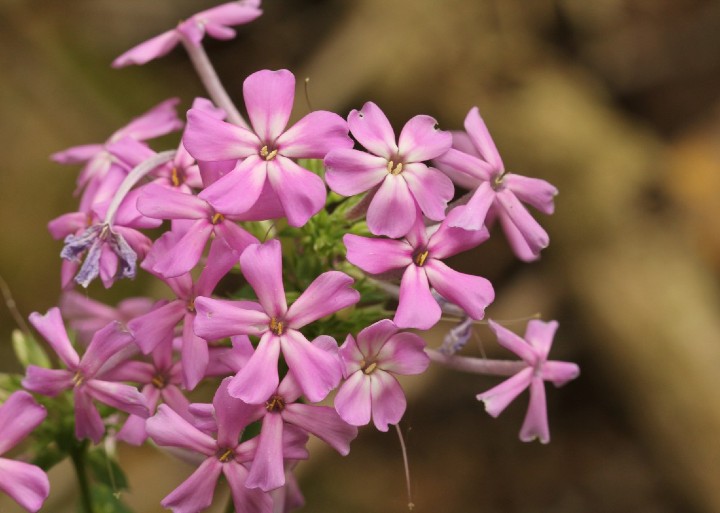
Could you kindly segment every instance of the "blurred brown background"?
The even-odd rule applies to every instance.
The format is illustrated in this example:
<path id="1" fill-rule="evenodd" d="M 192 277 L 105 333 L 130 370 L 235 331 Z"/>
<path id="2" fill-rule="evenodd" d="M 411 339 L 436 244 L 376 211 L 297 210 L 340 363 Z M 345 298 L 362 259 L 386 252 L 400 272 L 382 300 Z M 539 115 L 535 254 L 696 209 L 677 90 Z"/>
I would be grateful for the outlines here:
<path id="1" fill-rule="evenodd" d="M 207 47 L 228 90 L 240 104 L 242 79 L 257 69 L 288 67 L 300 78 L 309 77 L 312 106 L 345 114 L 370 99 L 380 105 L 397 127 L 419 112 L 438 117 L 443 128 L 460 128 L 469 108 L 479 106 L 509 170 L 549 180 L 560 189 L 555 216 L 540 216 L 552 239 L 540 262 L 522 266 L 512 257 L 500 233 L 479 251 L 454 262 L 460 268 L 486 275 L 496 284 L 498 301 L 488 310 L 492 318 L 511 319 L 539 312 L 561 322 L 552 357 L 579 362 L 582 378 L 558 391 L 547 388 L 552 444 L 523 444 L 516 438 L 526 406 L 522 398 L 497 420 L 490 419 L 473 396 L 498 381 L 436 369 L 421 380 L 407 381 L 412 397 L 405 422 L 417 512 L 590 512 L 720 512 L 720 394 L 717 380 L 720 367 L 720 223 L 720 2 L 703 0 L 533 0 L 311 0 L 266 0 L 264 17 L 244 28 L 234 42 L 208 42 Z M 53 306 L 59 296 L 59 244 L 46 235 L 47 220 L 75 208 L 72 192 L 77 169 L 49 163 L 47 155 L 72 145 L 104 141 L 115 129 L 168 96 L 181 96 L 184 108 L 203 92 L 181 50 L 141 68 L 110 70 L 109 62 L 126 49 L 172 26 L 178 20 L 219 1 L 4 0 L 0 5 L 0 137 L 4 153 L 0 173 L 0 270 L 24 314 Z M 366 428 L 345 460 L 317 446 L 314 458 L 299 467 L 309 511 L 374 512 L 406 511 L 400 450 L 394 433 L 378 434 Z M 126 498 L 142 512 L 162 511 L 157 502 L 191 470 L 153 451 L 120 450 L 135 492 Z M 62 466 L 52 473 L 54 488 L 44 511 L 72 511 L 71 472 Z M 8 336 L 14 324 L 4 307 L 0 311 L 0 366 L 13 368 Z M 118 284 L 112 295 L 92 286 L 90 296 L 110 300 L 148 290 L 149 281 Z M 484 350 L 504 358 L 485 327 L 479 328 Z M 295 108 L 298 116 L 309 110 L 300 94 Z M 155 149 L 173 148 L 177 141 L 169 137 Z M 0 498 L 0 512 L 17 509 Z"/>

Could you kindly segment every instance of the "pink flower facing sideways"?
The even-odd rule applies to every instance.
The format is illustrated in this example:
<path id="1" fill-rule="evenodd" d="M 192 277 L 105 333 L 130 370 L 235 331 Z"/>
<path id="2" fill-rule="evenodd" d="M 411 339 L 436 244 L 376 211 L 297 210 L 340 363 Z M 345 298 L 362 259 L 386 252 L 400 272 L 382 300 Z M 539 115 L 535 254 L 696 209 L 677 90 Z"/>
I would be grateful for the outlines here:
<path id="1" fill-rule="evenodd" d="M 244 82 L 243 93 L 252 129 L 241 127 L 218 120 L 204 112 L 192 108 L 188 113 L 188 125 L 182 140 L 189 153 L 199 161 L 239 161 L 234 169 L 201 192 L 198 196 L 226 215 L 242 214 L 255 205 L 267 181 L 280 202 L 290 225 L 301 226 L 324 206 L 326 197 L 325 184 L 319 176 L 299 166 L 293 159 L 322 159 L 331 149 L 352 147 L 346 122 L 339 115 L 325 111 L 314 111 L 304 117 L 291 127 L 286 129 L 294 102 L 295 78 L 288 70 L 271 71 L 263 70 L 250 75 Z"/>
<path id="2" fill-rule="evenodd" d="M 453 213 L 441 224 L 426 228 L 420 218 L 403 240 L 368 238 L 351 234 L 344 235 L 343 240 L 347 249 L 347 260 L 370 274 L 380 274 L 395 270 L 404 269 L 400 286 L 399 302 L 394 321 L 397 326 L 403 328 L 429 329 L 437 323 L 441 316 L 441 308 L 431 293 L 431 286 L 444 298 L 460 307 L 473 319 L 483 319 L 484 310 L 494 299 L 494 291 L 490 282 L 484 278 L 455 271 L 446 265 L 441 260 L 476 246 L 488 238 L 487 230 L 468 231 L 451 227 Z"/>
<path id="3" fill-rule="evenodd" d="M 476 230 L 498 219 L 516 256 L 525 261 L 537 260 L 542 249 L 549 245 L 549 237 L 545 231 L 530 214 L 521 202 L 527 203 L 546 215 L 554 212 L 554 197 L 558 192 L 556 188 L 544 180 L 526 177 L 506 172 L 501 157 L 476 106 L 468 114 L 465 120 L 466 133 L 454 132 L 453 148 L 435 160 L 435 164 L 461 186 L 471 191 L 471 196 L 467 204 L 456 207 L 458 213 L 451 225 L 472 230 Z"/>
<path id="4" fill-rule="evenodd" d="M 424 351 L 425 343 L 422 338 L 414 334 L 401 332 L 392 321 L 386 319 L 377 322 L 361 331 L 355 340 L 350 334 L 340 349 L 340 354 L 344 364 L 344 376 L 346 380 L 340 387 L 335 399 L 335 407 L 341 418 L 350 424 L 358 426 L 369 424 L 371 417 L 378 430 L 387 431 L 389 423 L 395 425 L 401 420 L 406 408 L 406 400 L 401 387 L 394 375 L 398 374 L 409 375 L 422 373 L 427 369 L 430 360 Z"/>
<path id="5" fill-rule="evenodd" d="M 132 337 L 128 332 L 120 330 L 120 324 L 116 322 L 111 323 L 96 333 L 82 358 L 77 354 L 68 337 L 58 308 L 52 308 L 43 316 L 36 312 L 30 315 L 29 320 L 48 342 L 68 369 L 49 369 L 31 365 L 27 366 L 27 373 L 22 383 L 23 387 L 33 392 L 54 397 L 64 390 L 72 389 L 75 414 L 75 434 L 78 439 L 88 438 L 97 444 L 101 439 L 105 430 L 103 421 L 93 402 L 95 400 L 128 413 L 144 417 L 149 415 L 144 396 L 135 388 L 125 384 L 103 380 L 103 373 L 109 370 L 122 359 L 122 352 L 133 343 Z"/>
<path id="6" fill-rule="evenodd" d="M 198 47 L 206 34 L 216 39 L 227 40 L 234 38 L 236 34 L 231 26 L 248 23 L 259 17 L 263 13 L 259 8 L 260 0 L 245 0 L 226 3 L 198 13 L 185 20 L 180 22 L 176 28 L 165 32 L 146 41 L 122 54 L 113 61 L 112 66 L 118 68 L 133 64 L 141 65 L 169 53 L 183 38 Z"/>
<path id="7" fill-rule="evenodd" d="M 522 358 L 527 367 L 515 375 L 486 392 L 477 395 L 478 400 L 484 401 L 486 411 L 495 418 L 525 389 L 530 388 L 530 400 L 528 410 L 520 432 L 520 440 L 527 442 L 537 438 L 543 443 L 548 443 L 550 439 L 546 407 L 544 381 L 551 381 L 556 386 L 561 386 L 579 376 L 579 367 L 574 363 L 558 361 L 548 361 L 547 357 L 558 325 L 556 321 L 547 322 L 532 320 L 528 324 L 524 339 L 509 330 L 490 320 L 489 325 L 498 338 L 498 343 Z"/>
<path id="8" fill-rule="evenodd" d="M 367 212 L 367 224 L 372 234 L 398 238 L 406 234 L 419 216 L 418 208 L 430 219 L 441 222 L 445 217 L 445 210 L 454 193 L 454 187 L 451 180 L 438 170 L 427 166 L 422 162 L 437 158 L 451 148 L 452 134 L 436 129 L 437 121 L 430 116 L 418 115 L 409 120 L 403 128 L 396 144 L 394 132 L 387 118 L 377 105 L 368 101 L 360 111 L 354 110 L 348 115 L 348 124 L 355 139 L 367 149 L 369 153 L 348 148 L 332 150 L 325 159 L 327 183 L 334 192 L 346 196 L 352 196 L 370 190 L 373 196 Z"/>
<path id="9" fill-rule="evenodd" d="M 282 278 L 282 259 L 280 241 L 272 240 L 264 244 L 250 246 L 241 254 L 240 261 L 242 273 L 257 295 L 259 302 L 218 300 L 199 296 L 194 303 L 196 308 L 195 331 L 197 335 L 210 341 L 241 334 L 260 336 L 256 352 L 232 380 L 229 387 L 230 394 L 252 404 L 264 403 L 279 384 L 278 359 L 281 350 L 289 368 L 293 373 L 306 397 L 312 402 L 320 401 L 337 385 L 341 377 L 340 357 L 311 344 L 299 330 L 307 324 L 356 303 L 361 296 L 351 286 L 354 280 L 342 272 L 330 271 L 317 277 L 291 306 L 287 307 Z"/>
<path id="10" fill-rule="evenodd" d="M 10 496 L 25 509 L 32 512 L 38 511 L 49 494 L 49 481 L 45 472 L 38 467 L 24 462 L 11 460 L 6 458 L 0 458 L 0 491 Z M 45 408 L 37 404 L 30 394 L 24 391 L 16 391 L 0 407 L 0 456 L 11 449 L 32 432 L 45 418 L 47 414 Z"/>

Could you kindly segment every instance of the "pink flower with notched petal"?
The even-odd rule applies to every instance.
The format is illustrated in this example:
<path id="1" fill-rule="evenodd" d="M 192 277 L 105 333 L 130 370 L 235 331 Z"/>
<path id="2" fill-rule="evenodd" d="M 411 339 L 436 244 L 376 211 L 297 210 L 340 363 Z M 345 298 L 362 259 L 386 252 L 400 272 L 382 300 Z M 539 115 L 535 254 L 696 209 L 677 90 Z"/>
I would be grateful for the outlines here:
<path id="1" fill-rule="evenodd" d="M 306 397 L 313 402 L 321 401 L 338 383 L 342 374 L 339 357 L 311 344 L 299 330 L 310 323 L 356 303 L 361 297 L 351 286 L 354 280 L 342 272 L 330 271 L 317 277 L 288 309 L 282 278 L 282 259 L 280 241 L 272 240 L 261 245 L 251 245 L 240 256 L 241 271 L 257 295 L 259 302 L 218 300 L 199 296 L 194 303 L 197 313 L 195 321 L 195 334 L 208 340 L 214 340 L 241 334 L 259 336 L 260 340 L 256 352 L 232 380 L 229 389 L 232 395 L 252 404 L 262 404 L 279 385 L 278 360 L 281 351 L 289 368 L 293 373 Z"/>
<path id="2" fill-rule="evenodd" d="M 387 431 L 389 424 L 397 424 L 404 414 L 406 407 L 406 400 L 401 387 L 394 375 L 398 374 L 405 375 L 420 374 L 426 370 L 430 360 L 424 351 L 425 341 L 415 334 L 399 332 L 398 327 L 391 321 L 386 319 L 377 322 L 361 331 L 355 340 L 350 334 L 339 351 L 344 363 L 344 376 L 346 380 L 340 387 L 335 398 L 335 407 L 342 419 L 352 425 L 360 426 L 368 424 L 371 418 L 378 430 Z"/>
<path id="3" fill-rule="evenodd" d="M 450 148 L 452 140 L 451 133 L 436 129 L 437 121 L 430 116 L 418 115 L 409 120 L 401 131 L 397 145 L 392 127 L 383 112 L 373 102 L 367 102 L 360 111 L 354 110 L 348 115 L 348 123 L 352 134 L 370 153 L 351 149 L 339 149 L 331 151 L 325 159 L 327 183 L 334 192 L 347 196 L 351 196 L 370 190 L 373 195 L 367 213 L 367 224 L 373 234 L 396 238 L 404 236 L 411 228 L 419 215 L 418 209 L 432 220 L 439 221 L 445 219 L 445 210 L 454 193 L 453 182 L 441 172 L 422 163 L 442 155 Z"/>
<path id="4" fill-rule="evenodd" d="M 440 260 L 477 246 L 489 237 L 486 229 L 471 231 L 451 227 L 452 214 L 439 225 L 426 228 L 420 218 L 403 240 L 375 239 L 347 233 L 343 238 L 347 251 L 347 260 L 370 274 L 380 274 L 404 268 L 400 287 L 398 307 L 394 319 L 395 324 L 402 328 L 429 329 L 437 323 L 441 316 L 441 309 L 430 290 L 431 286 L 444 298 L 460 307 L 473 319 L 483 319 L 484 310 L 494 299 L 494 291 L 490 282 L 484 278 L 455 271 Z"/>
<path id="5" fill-rule="evenodd" d="M 468 202 L 455 208 L 458 214 L 451 225 L 472 230 L 476 230 L 498 219 L 514 252 L 521 260 L 530 261 L 538 259 L 540 251 L 549 245 L 549 237 L 545 231 L 530 214 L 521 202 L 527 203 L 546 215 L 554 212 L 554 197 L 558 192 L 556 188 L 544 180 L 526 177 L 506 172 L 501 158 L 484 122 L 480 116 L 478 108 L 474 107 L 468 114 L 465 120 L 466 133 L 454 133 L 453 148 L 433 162 L 461 186 L 471 190 L 472 194 Z"/>
<path id="6" fill-rule="evenodd" d="M 520 440 L 528 442 L 538 438 L 541 443 L 549 443 L 550 437 L 547 417 L 544 381 L 550 381 L 558 387 L 579 376 L 579 367 L 574 363 L 558 361 L 546 361 L 558 325 L 556 321 L 547 322 L 532 320 L 528 324 L 524 339 L 509 330 L 490 320 L 489 325 L 498 338 L 498 342 L 504 347 L 522 358 L 527 364 L 526 368 L 490 390 L 477 395 L 478 400 L 484 401 L 486 411 L 495 418 L 525 389 L 530 388 L 530 401 L 528 410 L 520 432 Z"/>
<path id="7" fill-rule="evenodd" d="M 180 22 L 176 28 L 165 32 L 146 41 L 122 54 L 113 61 L 112 66 L 118 68 L 133 64 L 140 65 L 167 54 L 184 38 L 197 47 L 206 34 L 216 39 L 227 40 L 234 38 L 236 34 L 231 26 L 249 23 L 259 17 L 263 13 L 259 8 L 260 0 L 245 0 L 226 3 L 198 13 L 185 20 Z"/>
<path id="8" fill-rule="evenodd" d="M 48 496 L 49 492 L 49 481 L 45 472 L 38 467 L 24 462 L 0 458 L 0 491 L 7 494 L 28 511 L 35 512 L 39 510 Z M 45 418 L 47 414 L 45 408 L 37 403 L 30 394 L 24 391 L 16 391 L 0 407 L 0 456 L 11 449 L 32 432 Z"/>
<path id="9" fill-rule="evenodd" d="M 324 206 L 326 197 L 325 184 L 320 177 L 295 163 L 293 158 L 323 159 L 331 149 L 352 147 L 346 122 L 339 115 L 325 111 L 313 111 L 286 130 L 294 101 L 295 77 L 287 70 L 272 71 L 262 70 L 251 75 L 244 81 L 243 92 L 252 129 L 236 126 L 216 119 L 206 113 L 193 109 L 188 112 L 188 125 L 182 140 L 189 153 L 199 161 L 220 161 L 239 160 L 234 169 L 201 192 L 198 197 L 207 201 L 216 209 L 227 214 L 242 214 L 255 206 L 267 182 L 281 205 L 290 225 L 301 226 Z"/>

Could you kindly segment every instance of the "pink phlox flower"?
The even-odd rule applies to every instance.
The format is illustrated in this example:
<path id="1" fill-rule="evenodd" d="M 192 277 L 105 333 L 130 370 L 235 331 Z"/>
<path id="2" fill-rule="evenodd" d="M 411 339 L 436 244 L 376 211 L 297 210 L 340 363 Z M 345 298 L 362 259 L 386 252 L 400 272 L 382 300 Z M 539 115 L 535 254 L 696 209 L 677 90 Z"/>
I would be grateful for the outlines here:
<path id="1" fill-rule="evenodd" d="M 190 271 L 199 261 L 208 241 L 212 240 L 211 247 L 224 243 L 240 254 L 248 245 L 258 243 L 257 239 L 238 225 L 236 221 L 247 220 L 243 215 L 233 215 L 214 208 L 206 201 L 197 196 L 154 184 L 150 184 L 143 187 L 137 202 L 137 208 L 146 216 L 157 219 L 173 219 L 173 232 L 178 234 L 172 247 L 163 246 L 161 251 L 157 248 L 153 248 L 153 272 L 167 278 L 177 277 Z"/>
<path id="2" fill-rule="evenodd" d="M 129 137 L 138 141 L 144 141 L 161 136 L 179 129 L 184 125 L 178 117 L 176 111 L 176 106 L 179 102 L 179 98 L 172 98 L 159 104 L 140 116 L 132 120 L 129 124 L 113 133 L 105 143 L 77 146 L 54 154 L 50 157 L 56 162 L 63 164 L 73 164 L 86 163 L 78 179 L 78 193 L 85 188 L 80 206 L 81 211 L 86 212 L 90 209 L 93 203 L 107 199 L 107 194 L 114 191 L 113 185 L 120 182 L 127 172 L 127 169 L 114 170 L 118 163 L 116 158 L 107 150 L 106 146 L 124 138 Z M 108 173 L 112 174 L 108 184 L 103 185 L 108 178 Z M 99 189 L 106 191 L 98 194 Z"/>
<path id="3" fill-rule="evenodd" d="M 531 320 L 528 324 L 524 339 L 509 330 L 490 320 L 489 325 L 498 338 L 498 342 L 504 347 L 522 358 L 528 366 L 516 374 L 488 391 L 477 395 L 477 399 L 484 402 L 486 410 L 491 416 L 496 417 L 525 389 L 530 388 L 530 400 L 528 410 L 520 432 L 520 440 L 528 442 L 538 438 L 541 443 L 548 443 L 550 439 L 547 415 L 544 381 L 550 381 L 558 387 L 579 376 L 579 367 L 574 363 L 558 361 L 548 361 L 547 357 L 558 325 L 556 321 L 545 322 L 538 320 Z"/>
<path id="4" fill-rule="evenodd" d="M 240 334 L 260 336 L 257 349 L 248 362 L 233 379 L 229 388 L 232 395 L 252 404 L 263 404 L 278 386 L 279 380 L 277 364 L 281 352 L 307 398 L 312 402 L 319 402 L 337 385 L 342 375 L 339 357 L 310 343 L 299 330 L 310 323 L 356 303 L 361 297 L 352 287 L 354 280 L 342 272 L 330 271 L 317 277 L 291 306 L 287 307 L 282 277 L 282 261 L 281 246 L 279 240 L 272 240 L 267 243 L 249 246 L 240 257 L 241 271 L 258 297 L 258 301 L 228 301 L 197 297 L 195 304 L 198 313 L 195 322 L 196 334 L 211 341 Z"/>
<path id="5" fill-rule="evenodd" d="M 110 323 L 95 334 L 82 358 L 78 354 L 70 342 L 58 308 L 52 308 L 44 315 L 34 312 L 29 318 L 32 325 L 36 328 L 55 351 L 67 369 L 49 369 L 31 365 L 27 366 L 27 373 L 22 383 L 23 387 L 33 392 L 54 397 L 64 390 L 72 389 L 73 393 L 75 414 L 75 433 L 78 439 L 88 438 L 97 444 L 102 438 L 105 428 L 101 417 L 92 400 L 95 400 L 127 413 L 147 417 L 149 413 L 144 396 L 134 387 L 104 379 L 103 374 L 109 371 L 127 357 L 127 350 L 132 350 L 132 337 L 128 332 L 120 330 L 120 324 L 116 322 Z"/>
<path id="6" fill-rule="evenodd" d="M 214 397 L 212 410 L 216 438 L 198 428 L 165 405 L 159 405 L 157 415 L 147 420 L 147 431 L 157 445 L 189 450 L 204 456 L 204 460 L 191 476 L 160 502 L 175 513 L 196 513 L 205 509 L 211 504 L 216 483 L 221 473 L 225 476 L 230 486 L 236 510 L 251 513 L 270 513 L 272 509 L 272 500 L 269 494 L 257 489 L 250 489 L 245 485 L 249 474 L 248 467 L 254 460 L 258 451 L 258 437 L 239 443 L 240 435 L 251 420 L 251 412 L 254 408 L 227 394 L 228 378 L 222 382 Z M 287 430 L 283 436 L 283 457 L 292 460 L 306 459 L 308 455 L 306 448 L 307 435 L 299 430 Z"/>
<path id="7" fill-rule="evenodd" d="M 92 299 L 83 294 L 70 289 L 62 294 L 59 307 L 63 317 L 69 321 L 69 326 L 76 332 L 78 340 L 87 346 L 94 334 L 112 321 L 118 321 L 124 326 L 132 319 L 150 311 L 155 302 L 151 298 L 141 297 L 130 298 L 123 300 L 113 307 Z"/>
<path id="8" fill-rule="evenodd" d="M 387 431 L 389 424 L 395 425 L 401 420 L 406 408 L 406 400 L 402 388 L 394 375 L 406 375 L 419 374 L 425 371 L 429 364 L 429 357 L 424 353 L 425 341 L 415 334 L 400 331 L 392 321 L 384 319 L 360 331 L 356 339 L 349 334 L 340 349 L 340 353 L 344 366 L 343 373 L 345 380 L 341 385 L 335 398 L 335 408 L 343 420 L 354 426 L 367 425 L 372 420 L 378 430 Z"/>
<path id="9" fill-rule="evenodd" d="M 370 274 L 380 274 L 404 268 L 401 281 L 398 307 L 393 320 L 398 327 L 406 328 L 429 329 L 437 323 L 441 316 L 441 308 L 431 292 L 431 286 L 446 300 L 459 306 L 473 319 L 483 319 L 485 309 L 494 299 L 494 291 L 490 282 L 484 278 L 455 271 L 441 261 L 446 258 L 474 247 L 488 239 L 487 229 L 472 231 L 452 227 L 453 213 L 440 224 L 426 228 L 420 218 L 403 240 L 378 239 L 346 234 L 343 240 L 347 247 L 347 260 Z"/>
<path id="10" fill-rule="evenodd" d="M 252 129 L 236 126 L 216 119 L 206 113 L 193 109 L 188 112 L 188 124 L 183 139 L 186 149 L 199 161 L 238 161 L 234 169 L 201 192 L 199 196 L 218 210 L 228 214 L 242 214 L 257 204 L 264 190 L 276 196 L 290 225 L 301 226 L 325 205 L 326 189 L 323 179 L 293 161 L 300 158 L 323 159 L 331 149 L 352 147 L 352 141 L 348 135 L 347 123 L 338 115 L 327 111 L 315 111 L 305 116 L 290 128 L 286 129 L 294 102 L 295 78 L 289 70 L 263 70 L 250 75 L 244 82 L 243 93 Z"/>
<path id="11" fill-rule="evenodd" d="M 167 54 L 184 38 L 195 46 L 200 46 L 202 40 L 206 34 L 215 39 L 226 40 L 234 38 L 236 33 L 232 26 L 249 23 L 261 15 L 260 0 L 245 0 L 230 2 L 202 11 L 179 23 L 176 28 L 165 32 L 146 41 L 122 54 L 113 61 L 112 66 L 118 68 L 134 64 L 141 65 Z"/>
<path id="12" fill-rule="evenodd" d="M 231 347 L 223 346 L 210 346 L 209 362 L 205 373 L 206 377 L 213 377 L 234 375 L 247 363 L 254 353 L 254 349 L 248 335 L 238 335 L 231 337 Z"/>
<path id="13" fill-rule="evenodd" d="M 159 346 L 171 346 L 177 326 L 182 322 L 182 336 L 181 355 L 183 382 L 186 388 L 192 390 L 204 378 L 209 360 L 208 344 L 205 339 L 195 334 L 193 328 L 196 315 L 195 302 L 197 296 L 210 296 L 217 284 L 239 260 L 239 253 L 218 237 L 212 244 L 204 267 L 195 283 L 189 272 L 174 278 L 163 278 L 166 283 L 176 295 L 176 299 L 168 302 L 145 314 L 130 321 L 128 327 L 140 349 L 147 355 Z M 167 232 L 155 243 L 161 252 L 167 247 L 176 246 L 173 232 Z M 150 254 L 144 263 L 148 269 L 153 268 L 153 261 Z"/>
<path id="14" fill-rule="evenodd" d="M 367 102 L 360 111 L 354 110 L 348 115 L 348 123 L 352 134 L 359 143 L 366 148 L 367 152 L 350 149 L 337 149 L 329 153 L 325 159 L 327 183 L 333 191 L 345 196 L 350 196 L 369 191 L 373 196 L 367 211 L 367 224 L 372 234 L 398 238 L 404 236 L 416 221 L 420 211 L 432 220 L 439 221 L 445 219 L 445 210 L 454 193 L 452 181 L 440 171 L 423 163 L 444 154 L 451 146 L 452 137 L 449 132 L 438 130 L 436 120 L 430 116 L 422 115 L 415 116 L 405 124 L 396 143 L 393 129 L 384 113 L 373 102 Z"/>
<path id="15" fill-rule="evenodd" d="M 435 164 L 459 185 L 471 191 L 471 196 L 467 203 L 456 207 L 457 214 L 452 225 L 472 230 L 476 230 L 498 219 L 516 256 L 525 261 L 537 260 L 542 249 L 549 245 L 549 236 L 522 204 L 527 203 L 543 213 L 552 214 L 554 210 L 554 198 L 558 190 L 546 181 L 506 172 L 501 158 L 477 107 L 473 107 L 465 119 L 465 132 L 454 133 L 453 148 L 435 160 Z"/>
<path id="16" fill-rule="evenodd" d="M 0 491 L 8 495 L 27 511 L 35 512 L 39 510 L 48 496 L 50 487 L 48 478 L 45 472 L 37 466 L 24 462 L 0 457 Z M 0 407 L 0 456 L 14 447 L 32 432 L 45 418 L 47 414 L 45 408 L 37 403 L 30 394 L 24 391 L 15 391 Z"/>

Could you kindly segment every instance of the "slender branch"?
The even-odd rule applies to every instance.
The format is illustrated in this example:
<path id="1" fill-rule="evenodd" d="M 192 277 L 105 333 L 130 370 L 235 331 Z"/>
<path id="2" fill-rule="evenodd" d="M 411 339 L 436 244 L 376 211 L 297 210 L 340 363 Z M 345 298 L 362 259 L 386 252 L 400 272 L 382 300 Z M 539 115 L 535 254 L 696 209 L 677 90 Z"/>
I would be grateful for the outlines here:
<path id="1" fill-rule="evenodd" d="M 248 124 L 235 106 L 221 82 L 208 56 L 201 44 L 196 45 L 181 35 L 181 40 L 202 83 L 215 104 L 226 112 L 228 121 L 236 125 L 247 128 Z"/>
<path id="2" fill-rule="evenodd" d="M 476 374 L 499 376 L 512 376 L 527 367 L 527 363 L 521 360 L 493 360 L 452 355 L 445 354 L 437 350 L 430 348 L 424 350 L 433 362 L 438 363 L 455 370 Z"/>
<path id="3" fill-rule="evenodd" d="M 380 289 L 386 292 L 395 299 L 399 299 L 400 291 L 400 287 L 397 285 L 389 283 L 370 277 L 367 278 Z M 466 313 L 459 307 L 444 300 L 439 301 L 442 310 L 445 314 L 461 318 L 466 316 Z"/>

